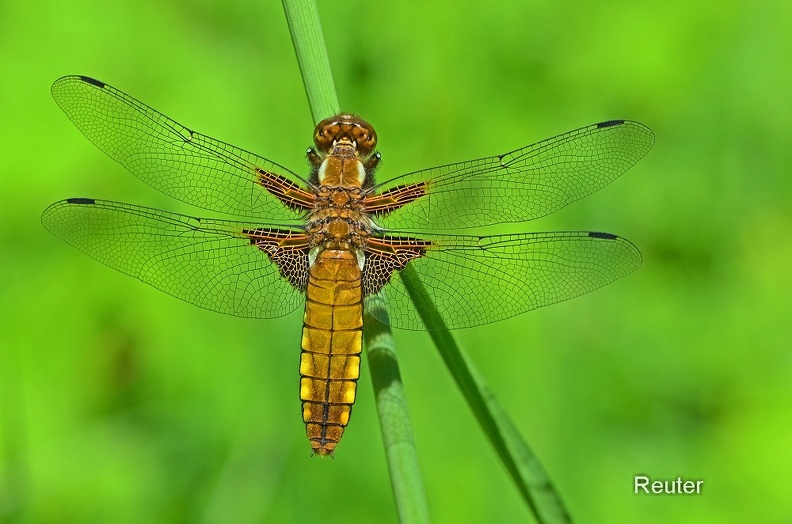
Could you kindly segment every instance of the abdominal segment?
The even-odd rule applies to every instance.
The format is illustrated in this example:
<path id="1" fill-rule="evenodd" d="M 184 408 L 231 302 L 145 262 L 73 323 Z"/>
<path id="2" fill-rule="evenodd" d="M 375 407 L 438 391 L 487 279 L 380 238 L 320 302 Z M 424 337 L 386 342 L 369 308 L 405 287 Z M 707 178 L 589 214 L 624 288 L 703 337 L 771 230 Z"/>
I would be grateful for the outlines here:
<path id="1" fill-rule="evenodd" d="M 325 249 L 318 255 L 311 268 L 306 291 L 306 304 L 301 347 L 300 376 L 300 395 L 302 402 L 302 411 L 308 437 L 315 453 L 322 455 L 332 454 L 349 420 L 356 393 L 357 380 L 359 376 L 362 341 L 362 304 L 361 271 L 354 253 L 347 250 Z"/>

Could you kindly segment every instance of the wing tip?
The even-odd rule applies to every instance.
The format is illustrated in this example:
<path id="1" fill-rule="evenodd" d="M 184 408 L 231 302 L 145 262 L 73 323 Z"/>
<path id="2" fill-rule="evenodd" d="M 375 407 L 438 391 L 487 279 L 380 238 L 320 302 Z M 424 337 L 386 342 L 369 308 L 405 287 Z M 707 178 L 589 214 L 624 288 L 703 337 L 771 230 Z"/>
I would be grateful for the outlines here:
<path id="1" fill-rule="evenodd" d="M 649 147 L 653 146 L 655 138 L 653 132 L 649 127 L 642 123 L 636 121 L 625 119 L 614 119 L 612 120 L 605 121 L 594 124 L 595 128 L 602 129 L 613 127 L 626 126 L 631 128 L 637 131 L 641 131 L 649 136 Z"/>
<path id="2" fill-rule="evenodd" d="M 590 238 L 608 241 L 615 241 L 623 245 L 628 246 L 636 260 L 635 268 L 639 267 L 643 260 L 643 256 L 638 248 L 632 242 L 625 238 L 611 233 L 592 231 L 588 231 L 588 237 Z"/>

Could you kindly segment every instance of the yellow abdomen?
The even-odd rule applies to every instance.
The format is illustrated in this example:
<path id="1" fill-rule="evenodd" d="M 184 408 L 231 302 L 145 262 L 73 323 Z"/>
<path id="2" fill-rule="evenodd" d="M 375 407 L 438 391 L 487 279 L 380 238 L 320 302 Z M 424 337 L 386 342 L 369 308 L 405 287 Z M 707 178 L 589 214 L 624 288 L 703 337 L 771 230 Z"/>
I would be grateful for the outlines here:
<path id="1" fill-rule="evenodd" d="M 356 393 L 356 383 L 359 376 L 362 341 L 362 302 L 361 271 L 354 253 L 344 250 L 325 249 L 317 257 L 311 268 L 306 293 L 306 303 L 301 347 L 300 378 L 300 395 L 302 402 L 302 411 L 308 437 L 315 453 L 322 455 L 331 454 L 339 441 L 349 420 Z"/>

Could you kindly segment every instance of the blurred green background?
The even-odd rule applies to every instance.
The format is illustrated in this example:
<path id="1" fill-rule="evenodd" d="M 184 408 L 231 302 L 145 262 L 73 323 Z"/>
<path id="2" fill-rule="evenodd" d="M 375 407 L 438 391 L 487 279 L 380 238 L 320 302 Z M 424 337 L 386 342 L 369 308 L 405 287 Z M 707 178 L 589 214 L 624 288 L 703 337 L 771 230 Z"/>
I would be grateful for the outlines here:
<path id="1" fill-rule="evenodd" d="M 640 246 L 646 260 L 640 271 L 600 291 L 503 322 L 455 333 L 546 467 L 574 517 L 580 522 L 788 522 L 791 518 L 792 420 L 791 283 L 792 39 L 788 1 L 555 2 L 433 3 L 406 0 L 396 3 L 320 2 L 320 11 L 342 108 L 367 117 L 378 130 L 384 161 L 380 176 L 501 152 L 589 123 L 614 118 L 636 119 L 653 128 L 658 142 L 648 156 L 612 186 L 547 218 L 519 227 L 523 230 L 592 229 L 622 234 Z M 351 424 L 334 460 L 312 459 L 300 417 L 297 376 L 301 314 L 270 321 L 243 320 L 200 310 L 103 266 L 48 234 L 38 222 L 42 210 L 55 200 L 76 196 L 111 199 L 206 215 L 149 189 L 85 140 L 50 99 L 49 85 L 62 74 L 86 74 L 110 83 L 197 130 L 254 151 L 295 170 L 304 170 L 312 124 L 280 2 L 44 1 L 4 0 L 0 5 L 0 177 L 0 436 L 0 519 L 11 522 L 396 522 L 366 362 Z M 434 522 L 515 522 L 530 516 L 424 333 L 395 332 L 429 502 Z M 636 496 L 631 490 L 635 475 L 705 480 L 699 496 Z"/>

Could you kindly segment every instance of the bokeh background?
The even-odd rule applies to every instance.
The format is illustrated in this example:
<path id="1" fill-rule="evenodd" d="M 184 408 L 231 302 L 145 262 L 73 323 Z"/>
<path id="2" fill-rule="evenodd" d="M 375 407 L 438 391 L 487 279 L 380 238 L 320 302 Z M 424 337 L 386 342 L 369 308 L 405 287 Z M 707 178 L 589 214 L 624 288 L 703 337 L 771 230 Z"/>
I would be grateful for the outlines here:
<path id="1" fill-rule="evenodd" d="M 650 154 L 615 184 L 547 218 L 519 227 L 524 230 L 587 229 L 615 232 L 636 242 L 646 258 L 642 270 L 600 291 L 499 323 L 455 333 L 546 467 L 573 516 L 580 522 L 789 522 L 792 517 L 792 352 L 790 347 L 792 110 L 792 8 L 784 1 L 550 2 L 349 2 L 319 2 L 341 106 L 364 116 L 379 130 L 383 178 L 423 167 L 498 153 L 586 124 L 613 118 L 632 118 L 651 126 L 658 140 Z M 311 458 L 299 412 L 297 380 L 300 313 L 270 321 L 244 320 L 203 311 L 111 270 L 51 236 L 38 222 L 43 208 L 59 199 L 78 196 L 112 199 L 206 215 L 149 189 L 85 140 L 50 99 L 49 85 L 62 74 L 87 74 L 111 83 L 192 128 L 249 149 L 296 170 L 304 169 L 312 124 L 280 2 L 3 0 L 0 4 L 0 405 L 0 520 L 13 522 L 396 522 L 366 361 L 352 422 L 334 460 Z M 435 522 L 516 522 L 530 517 L 424 332 L 395 332 L 430 509 Z M 631 491 L 634 475 L 705 480 L 698 496 L 638 496 Z"/>

